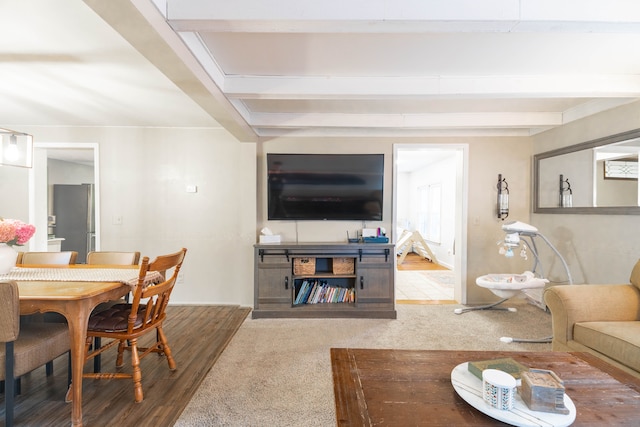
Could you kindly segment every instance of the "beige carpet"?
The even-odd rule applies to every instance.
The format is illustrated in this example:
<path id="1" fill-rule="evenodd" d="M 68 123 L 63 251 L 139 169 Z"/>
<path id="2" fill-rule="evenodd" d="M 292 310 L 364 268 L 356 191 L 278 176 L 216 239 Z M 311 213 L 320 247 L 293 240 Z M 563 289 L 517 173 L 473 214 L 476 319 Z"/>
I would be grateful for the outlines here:
<path id="1" fill-rule="evenodd" d="M 523 300 L 514 299 L 507 305 L 519 308 L 517 312 L 491 311 L 476 311 L 456 316 L 452 311 L 461 305 L 397 305 L 398 320 L 360 319 L 247 319 L 213 367 L 175 425 L 180 426 L 322 426 L 333 426 L 336 422 L 329 348 L 334 347 L 425 349 L 543 351 L 550 350 L 550 344 L 516 343 L 504 344 L 498 339 L 503 336 L 522 338 L 540 338 L 551 334 L 551 316 Z"/>

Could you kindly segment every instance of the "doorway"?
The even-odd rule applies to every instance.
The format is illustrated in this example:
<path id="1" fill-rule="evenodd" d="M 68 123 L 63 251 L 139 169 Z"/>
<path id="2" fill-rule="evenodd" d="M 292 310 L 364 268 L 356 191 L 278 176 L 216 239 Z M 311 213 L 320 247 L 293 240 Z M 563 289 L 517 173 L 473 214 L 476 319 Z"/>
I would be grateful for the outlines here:
<path id="1" fill-rule="evenodd" d="M 442 274 L 440 280 L 450 288 L 448 292 L 435 294 L 451 296 L 449 302 L 466 303 L 466 264 L 467 168 L 468 146 L 464 144 L 396 144 L 394 148 L 394 172 L 393 228 L 397 251 L 409 250 L 401 264 L 407 264 L 407 259 L 415 261 L 416 255 L 418 259 L 434 265 L 425 266 L 425 270 L 449 270 L 449 276 Z M 404 278 L 409 276 L 413 287 L 422 280 L 417 274 L 402 272 L 411 269 L 400 266 L 396 271 L 397 300 L 407 295 L 401 293 Z M 399 241 L 406 232 L 416 237 L 416 241 L 422 240 L 427 247 L 426 252 L 419 242 L 414 254 L 414 244 L 400 245 Z M 441 299 L 436 296 L 423 302 L 432 303 Z M 413 299 L 419 300 L 423 297 L 417 296 Z"/>
<path id="2" fill-rule="evenodd" d="M 33 167 L 29 173 L 29 221 L 36 226 L 36 233 L 29 243 L 29 251 L 51 251 L 60 250 L 60 239 L 65 237 L 56 235 L 55 226 L 55 218 L 53 218 L 53 186 L 57 184 L 69 184 L 74 185 L 89 184 L 93 186 L 95 196 L 94 201 L 93 217 L 95 226 L 92 244 L 92 249 L 99 250 L 100 246 L 100 221 L 99 152 L 97 143 L 51 143 L 42 142 L 34 144 L 34 158 Z"/>

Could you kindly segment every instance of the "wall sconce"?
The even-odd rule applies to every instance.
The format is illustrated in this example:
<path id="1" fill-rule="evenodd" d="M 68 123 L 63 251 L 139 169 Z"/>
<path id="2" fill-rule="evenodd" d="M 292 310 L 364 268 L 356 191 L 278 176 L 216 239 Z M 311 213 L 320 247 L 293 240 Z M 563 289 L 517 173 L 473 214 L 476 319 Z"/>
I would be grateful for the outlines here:
<path id="1" fill-rule="evenodd" d="M 562 179 L 564 178 L 562 174 L 559 175 L 559 207 L 572 207 L 572 191 L 571 186 L 568 179 Z"/>
<path id="2" fill-rule="evenodd" d="M 0 165 L 14 166 L 31 168 L 33 160 L 33 139 L 32 135 L 7 129 L 0 128 Z"/>
<path id="3" fill-rule="evenodd" d="M 508 217 L 509 213 L 509 195 L 508 184 L 505 179 L 503 179 L 501 174 L 498 175 L 497 190 L 497 217 L 502 220 Z"/>

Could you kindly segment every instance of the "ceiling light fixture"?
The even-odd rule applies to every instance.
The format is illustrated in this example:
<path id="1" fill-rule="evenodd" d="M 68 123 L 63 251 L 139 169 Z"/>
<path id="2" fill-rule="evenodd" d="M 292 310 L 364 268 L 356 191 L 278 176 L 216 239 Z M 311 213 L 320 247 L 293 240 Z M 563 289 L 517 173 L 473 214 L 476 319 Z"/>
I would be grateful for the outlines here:
<path id="1" fill-rule="evenodd" d="M 19 159 L 19 152 L 17 144 L 17 139 L 16 135 L 12 134 L 9 137 L 9 144 L 7 149 L 6 156 L 7 160 L 14 162 Z"/>
<path id="2" fill-rule="evenodd" d="M 28 168 L 32 167 L 33 157 L 33 139 L 32 135 L 7 129 L 0 128 L 0 165 L 24 167 Z"/>

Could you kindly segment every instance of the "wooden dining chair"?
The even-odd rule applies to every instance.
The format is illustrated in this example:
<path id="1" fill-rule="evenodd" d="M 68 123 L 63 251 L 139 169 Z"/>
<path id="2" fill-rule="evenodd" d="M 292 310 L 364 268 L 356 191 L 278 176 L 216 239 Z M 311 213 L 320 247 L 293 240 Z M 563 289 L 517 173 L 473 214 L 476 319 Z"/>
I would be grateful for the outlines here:
<path id="1" fill-rule="evenodd" d="M 171 254 L 158 256 L 150 263 L 148 257 L 143 257 L 139 272 L 138 281 L 130 304 L 118 304 L 106 310 L 92 313 L 89 319 L 85 352 L 85 362 L 93 358 L 112 347 L 117 346 L 116 369 L 123 366 L 123 354 L 126 349 L 131 352 L 132 373 L 117 372 L 113 373 L 84 373 L 84 377 L 97 379 L 124 378 L 133 379 L 135 402 L 143 401 L 142 376 L 140 361 L 149 354 L 156 353 L 165 356 L 170 370 L 176 370 L 176 365 L 163 328 L 167 307 L 187 250 L 183 248 L 178 252 Z M 138 339 L 142 336 L 155 331 L 156 339 L 154 344 L 147 348 L 138 348 Z M 166 276 L 160 283 L 145 285 L 145 277 L 150 272 L 161 272 L 166 271 Z M 95 337 L 112 340 L 99 347 L 91 348 Z"/>
<path id="2" fill-rule="evenodd" d="M 64 251 L 60 252 L 19 252 L 16 264 L 27 265 L 68 265 L 75 264 L 78 255 L 77 251 Z"/>
<path id="3" fill-rule="evenodd" d="M 0 286 L 0 342 L 5 343 L 0 348 L 0 380 L 5 381 L 5 426 L 9 427 L 13 425 L 15 389 L 15 380 L 21 376 L 70 351 L 70 342 L 68 325 L 52 323 L 32 323 L 21 325 L 20 316 L 19 289 L 15 281 L 1 281 Z"/>
<path id="4" fill-rule="evenodd" d="M 99 251 L 92 251 L 87 254 L 86 263 L 92 265 L 138 265 L 140 258 L 140 252 Z"/>
<path id="5" fill-rule="evenodd" d="M 111 265 L 138 265 L 140 260 L 140 252 L 136 251 L 132 252 L 114 251 L 91 251 L 87 254 L 86 261 L 87 265 L 102 265 L 106 266 Z M 95 310 L 102 311 L 120 302 L 129 302 L 129 293 L 123 299 L 116 301 L 110 301 L 99 305 Z M 97 355 L 94 360 L 94 372 L 97 373 L 101 371 L 101 359 L 100 355 Z M 101 339 L 97 336 L 94 341 L 94 344 L 98 349 L 101 345 Z"/>

